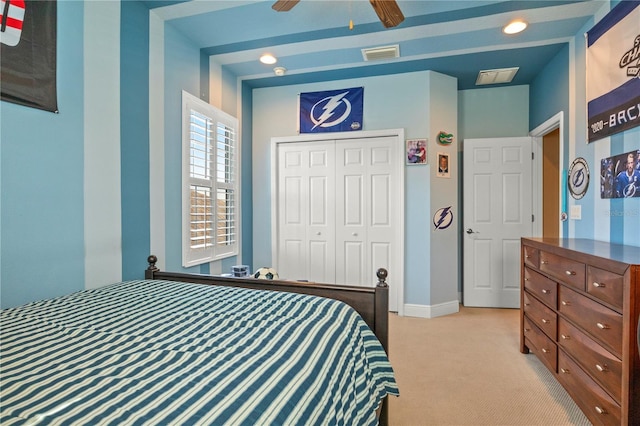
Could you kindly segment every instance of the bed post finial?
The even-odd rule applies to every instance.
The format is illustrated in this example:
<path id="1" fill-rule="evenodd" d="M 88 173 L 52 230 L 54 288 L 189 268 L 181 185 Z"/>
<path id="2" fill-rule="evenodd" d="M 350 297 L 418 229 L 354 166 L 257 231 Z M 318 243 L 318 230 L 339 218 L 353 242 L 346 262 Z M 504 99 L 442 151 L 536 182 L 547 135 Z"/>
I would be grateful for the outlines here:
<path id="1" fill-rule="evenodd" d="M 152 255 L 148 256 L 147 260 L 149 264 L 147 270 L 153 271 L 157 271 L 159 270 L 155 265 L 158 259 L 157 258 L 155 255 Z"/>
<path id="2" fill-rule="evenodd" d="M 386 279 L 388 275 L 388 271 L 387 270 L 383 268 L 378 268 L 377 273 L 378 281 L 377 286 L 382 287 L 388 287 L 387 282 L 386 284 Z"/>

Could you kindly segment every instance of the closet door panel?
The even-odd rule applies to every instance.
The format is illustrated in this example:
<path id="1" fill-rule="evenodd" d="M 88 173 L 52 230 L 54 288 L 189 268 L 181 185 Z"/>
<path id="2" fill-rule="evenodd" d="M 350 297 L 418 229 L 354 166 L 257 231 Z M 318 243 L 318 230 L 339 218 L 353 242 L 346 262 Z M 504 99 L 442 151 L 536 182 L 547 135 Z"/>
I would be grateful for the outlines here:
<path id="1" fill-rule="evenodd" d="M 335 258 L 330 253 L 328 247 L 335 246 L 335 207 L 332 197 L 332 189 L 335 185 L 334 158 L 335 154 L 334 141 L 320 143 L 314 142 L 282 144 L 278 148 L 278 195 L 277 242 L 277 265 L 274 265 L 283 279 L 308 280 L 334 282 Z"/>
<path id="2" fill-rule="evenodd" d="M 364 282 L 366 273 L 363 267 L 365 258 L 365 249 L 364 244 L 360 241 L 345 241 L 344 246 L 344 258 L 339 260 L 338 259 L 338 264 L 343 264 L 343 268 L 339 268 L 342 272 L 342 276 L 336 277 L 340 280 L 340 284 L 353 285 L 361 286 Z"/>

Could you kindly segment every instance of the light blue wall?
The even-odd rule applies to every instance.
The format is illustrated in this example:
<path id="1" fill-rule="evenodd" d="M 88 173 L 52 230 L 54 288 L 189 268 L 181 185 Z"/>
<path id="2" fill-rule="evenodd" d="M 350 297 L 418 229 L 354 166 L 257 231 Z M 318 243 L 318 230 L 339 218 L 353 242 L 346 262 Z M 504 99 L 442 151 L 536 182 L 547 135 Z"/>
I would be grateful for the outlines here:
<path id="1" fill-rule="evenodd" d="M 58 2 L 57 80 L 59 115 L 0 101 L 1 129 L 1 221 L 2 227 L 0 293 L 2 308 L 83 289 L 85 284 L 84 253 L 84 203 L 83 182 L 84 178 L 83 141 L 83 15 L 83 2 Z"/>
<path id="2" fill-rule="evenodd" d="M 149 64 L 148 55 L 141 55 L 140 52 L 149 52 L 149 26 L 148 9 L 139 2 L 121 2 L 121 14 L 122 18 L 121 27 L 120 96 L 122 100 L 120 116 L 121 160 L 122 235 L 122 280 L 140 278 L 145 253 L 150 254 L 149 240 L 150 236 L 149 219 L 149 126 L 140 124 L 148 122 L 149 112 Z"/>
<path id="3" fill-rule="evenodd" d="M 435 133 L 429 127 L 428 115 L 429 85 L 428 72 L 421 72 L 330 82 L 259 89 L 253 91 L 253 232 L 253 259 L 255 265 L 271 265 L 272 254 L 271 245 L 271 168 L 270 161 L 271 137 L 296 135 L 297 97 L 300 92 L 304 92 L 363 86 L 365 91 L 363 130 L 374 130 L 404 128 L 406 138 L 429 138 L 429 155 L 435 156 Z M 432 303 L 428 266 L 430 262 L 430 223 L 431 219 L 430 204 L 431 191 L 429 174 L 430 166 L 406 167 L 405 186 L 405 228 L 410 231 L 405 232 L 405 301 L 418 305 L 428 305 Z"/>
<path id="4" fill-rule="evenodd" d="M 586 105 L 586 51 L 584 33 L 598 21 L 594 19 L 582 28 L 568 46 L 561 51 L 545 68 L 531 85 L 531 129 L 535 127 L 561 111 L 566 113 L 564 137 L 565 143 L 563 151 L 564 159 L 563 169 L 567 170 L 574 158 L 583 157 L 588 162 L 591 179 L 588 190 L 582 199 L 576 200 L 568 195 L 568 210 L 574 205 L 581 206 L 581 220 L 570 219 L 563 224 L 563 236 L 571 238 L 585 238 L 636 246 L 640 246 L 640 198 L 610 200 L 600 198 L 599 180 L 601 159 L 640 148 L 640 128 L 636 128 L 587 144 Z M 598 20 L 608 12 L 608 5 L 604 4 L 602 9 L 597 16 Z"/>
<path id="5" fill-rule="evenodd" d="M 524 86 L 496 87 L 458 91 L 458 113 L 459 137 L 461 141 L 467 138 L 506 137 L 529 136 L 529 86 Z"/>
<path id="6" fill-rule="evenodd" d="M 0 186 L 0 222 L 1 226 L 0 291 L 1 307 L 7 307 L 83 289 L 86 285 L 85 179 L 100 172 L 85 168 L 85 106 L 96 102 L 85 98 L 85 49 L 83 37 L 85 5 L 79 1 L 60 1 L 58 5 L 58 94 L 60 114 L 53 114 L 0 101 Z M 582 206 L 582 219 L 567 222 L 566 235 L 640 245 L 640 198 L 628 200 L 601 200 L 597 191 L 598 162 L 601 158 L 636 149 L 640 143 L 640 128 L 586 144 L 585 122 L 584 31 L 591 27 L 591 23 L 577 34 L 568 47 L 557 56 L 530 87 L 530 129 L 563 109 L 567 118 L 565 168 L 577 156 L 585 157 L 591 167 L 592 185 L 584 199 L 569 201 Z M 122 278 L 141 277 L 151 232 L 145 222 L 151 212 L 148 199 L 157 182 L 149 182 L 146 171 L 147 148 L 152 142 L 145 131 L 146 97 L 145 63 L 150 53 L 143 32 L 149 24 L 144 7 L 138 2 L 123 2 L 122 13 L 131 14 L 121 21 L 120 108 L 116 115 L 121 125 L 119 142 L 122 156 L 121 173 L 122 228 L 112 231 L 122 235 L 122 246 L 116 256 L 122 257 Z M 162 181 L 164 186 L 166 269 L 181 270 L 180 241 L 180 98 L 182 88 L 196 94 L 203 90 L 201 53 L 175 29 L 165 25 L 164 33 L 163 120 L 165 159 Z M 270 218 L 263 214 L 271 202 L 257 182 L 269 175 L 264 159 L 265 136 L 252 139 L 251 135 L 264 119 L 252 116 L 258 108 L 245 87 L 240 88 L 232 75 L 224 74 L 222 105 L 227 112 L 242 111 L 242 130 L 243 198 L 243 252 L 251 265 L 270 259 Z M 388 104 L 389 108 L 369 110 L 365 125 L 369 129 L 404 127 L 407 138 L 431 136 L 423 119 L 426 112 L 415 94 L 428 94 L 412 74 L 370 80 L 366 104 Z M 459 137 L 478 137 L 487 132 L 500 133 L 510 126 L 512 131 L 522 132 L 523 88 L 512 88 L 513 94 L 503 93 L 495 89 L 481 93 L 465 92 L 459 95 L 460 111 Z M 427 232 L 407 235 L 407 279 L 412 282 L 405 294 L 408 302 L 427 305 L 433 303 L 430 292 L 419 284 L 421 259 L 430 255 Z M 407 197 L 407 227 L 419 228 L 430 219 L 429 205 L 424 199 Z M 286 112 L 269 117 L 280 123 L 268 137 L 295 134 L 295 107 L 290 105 L 277 110 Z M 407 171 L 407 190 L 430 196 L 425 169 L 417 167 Z M 486 122 L 470 114 L 480 109 L 487 112 Z M 321 90 L 335 83 L 303 86 L 310 90 Z M 301 87 L 292 87 L 283 90 L 293 97 Z M 553 87 L 552 102 L 548 101 L 549 87 Z M 88 210 L 101 208 L 98 201 Z M 516 106 L 502 111 L 503 104 Z M 481 107 L 483 96 L 490 101 Z M 253 173 L 245 168 L 253 163 Z M 143 120 L 139 128 L 133 122 Z M 101 241 L 91 241 L 98 248 Z"/>
<path id="7" fill-rule="evenodd" d="M 165 174 L 164 185 L 166 223 L 165 228 L 166 237 L 165 270 L 182 271 L 182 257 L 181 253 L 182 243 L 181 229 L 182 205 L 182 186 L 181 167 L 182 149 L 181 119 L 182 89 L 198 97 L 200 89 L 200 53 L 190 40 L 169 25 L 165 25 L 165 41 L 164 74 L 165 78 L 164 103 L 165 138 L 164 151 L 165 163 L 164 168 Z M 184 270 L 188 272 L 200 272 L 200 267 L 197 266 Z"/>

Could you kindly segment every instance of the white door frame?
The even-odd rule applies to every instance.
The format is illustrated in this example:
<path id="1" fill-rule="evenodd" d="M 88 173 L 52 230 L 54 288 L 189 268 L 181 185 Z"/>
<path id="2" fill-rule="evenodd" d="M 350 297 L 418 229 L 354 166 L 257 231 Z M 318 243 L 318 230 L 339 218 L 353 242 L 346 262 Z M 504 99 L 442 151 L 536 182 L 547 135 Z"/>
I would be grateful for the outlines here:
<path id="1" fill-rule="evenodd" d="M 532 195 L 534 220 L 533 227 L 533 237 L 538 237 L 542 236 L 542 205 L 543 195 L 542 181 L 543 147 L 543 137 L 555 129 L 559 129 L 559 164 L 561 165 L 560 176 L 561 186 L 563 182 L 562 175 L 566 171 L 562 169 L 564 163 L 564 113 L 561 111 L 538 126 L 529 133 L 533 140 L 532 148 L 534 155 L 532 166 Z M 564 207 L 563 198 L 566 194 L 565 188 L 560 188 L 559 195 L 559 206 Z M 563 223 L 559 217 L 559 233 L 558 237 L 562 237 L 563 233 Z"/>
<path id="2" fill-rule="evenodd" d="M 405 206 L 405 144 L 404 129 L 392 129 L 365 131 L 328 133 L 301 134 L 296 136 L 278 137 L 271 137 L 271 185 L 272 191 L 271 214 L 271 241 L 272 259 L 273 265 L 277 264 L 277 256 L 278 250 L 275 236 L 278 235 L 277 222 L 278 207 L 272 190 L 277 187 L 277 145 L 282 143 L 310 142 L 315 141 L 357 139 L 384 137 L 398 137 L 398 153 L 397 158 L 399 170 L 399 180 L 397 188 L 400 200 L 400 210 L 398 228 L 399 232 L 402 237 L 397 251 L 399 270 L 392 273 L 388 280 L 395 282 L 398 315 L 404 316 L 404 256 L 405 234 L 404 216 Z"/>

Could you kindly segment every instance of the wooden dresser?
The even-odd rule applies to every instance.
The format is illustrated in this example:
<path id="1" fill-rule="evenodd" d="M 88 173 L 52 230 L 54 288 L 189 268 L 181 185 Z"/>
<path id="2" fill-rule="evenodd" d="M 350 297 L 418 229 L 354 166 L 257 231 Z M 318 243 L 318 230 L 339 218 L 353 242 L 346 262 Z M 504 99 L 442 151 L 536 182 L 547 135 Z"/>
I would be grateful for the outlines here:
<path id="1" fill-rule="evenodd" d="M 640 248 L 584 239 L 523 238 L 521 242 L 521 353 L 533 352 L 549 368 L 594 425 L 640 425 L 640 361 L 637 337 L 640 308 Z"/>

